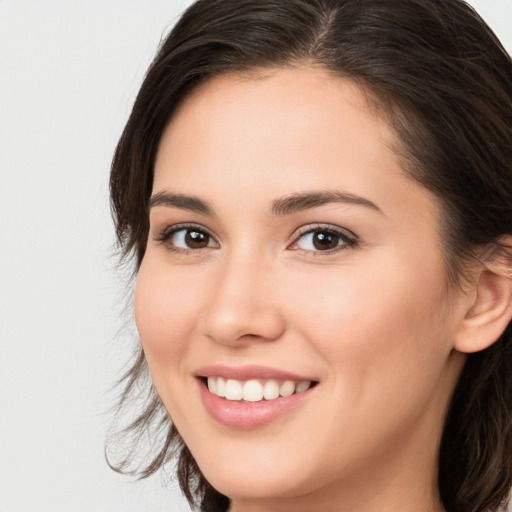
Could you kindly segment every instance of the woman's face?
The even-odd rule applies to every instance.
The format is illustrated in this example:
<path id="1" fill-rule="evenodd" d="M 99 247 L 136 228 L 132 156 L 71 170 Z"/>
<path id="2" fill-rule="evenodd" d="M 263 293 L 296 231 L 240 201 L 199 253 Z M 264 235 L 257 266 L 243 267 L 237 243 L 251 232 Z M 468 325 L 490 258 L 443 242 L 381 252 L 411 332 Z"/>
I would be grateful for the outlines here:
<path id="1" fill-rule="evenodd" d="M 452 340 L 463 315 L 458 296 L 448 290 L 440 231 L 439 208 L 434 196 L 406 176 L 393 149 L 395 142 L 390 127 L 371 112 L 359 87 L 313 68 L 264 71 L 253 76 L 214 78 L 195 91 L 178 110 L 164 134 L 157 157 L 151 204 L 148 246 L 138 276 L 135 303 L 137 324 L 153 381 L 171 417 L 206 478 L 236 504 L 283 504 L 283 510 L 326 510 L 339 493 L 360 512 L 363 502 L 382 504 L 422 494 L 424 503 L 436 497 L 436 457 L 445 411 L 463 361 L 453 349 Z M 208 378 L 218 392 L 213 394 L 205 385 Z"/>

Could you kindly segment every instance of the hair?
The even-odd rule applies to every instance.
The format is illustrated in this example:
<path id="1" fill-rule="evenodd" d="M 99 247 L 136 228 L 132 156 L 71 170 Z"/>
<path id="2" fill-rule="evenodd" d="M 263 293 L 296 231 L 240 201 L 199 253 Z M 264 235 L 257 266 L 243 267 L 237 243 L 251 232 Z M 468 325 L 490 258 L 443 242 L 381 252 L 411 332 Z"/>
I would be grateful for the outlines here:
<path id="1" fill-rule="evenodd" d="M 512 232 L 512 60 L 492 31 L 470 6 L 461 0 L 199 0 L 188 8 L 162 44 L 145 77 L 113 158 L 110 183 L 112 208 L 117 238 L 124 261 L 134 256 L 136 272 L 144 256 L 149 226 L 147 207 L 152 188 L 154 163 L 162 134 L 180 103 L 197 87 L 214 76 L 310 64 L 350 80 L 362 87 L 370 102 L 396 132 L 399 143 L 395 149 L 402 158 L 404 172 L 438 197 L 441 204 L 447 268 L 451 280 L 458 284 L 465 271 L 463 263 L 476 256 L 478 248 L 487 248 L 487 260 L 500 254 L 510 260 L 510 250 L 501 241 Z M 469 354 L 455 390 L 445 424 L 439 456 L 439 490 L 447 512 L 483 512 L 504 507 L 512 484 L 512 330 L 510 324 L 500 338 L 483 352 Z M 149 379 L 145 355 L 140 347 L 136 359 L 121 381 L 123 388 L 120 404 L 121 408 L 141 387 L 147 396 L 139 416 L 120 433 L 133 436 L 135 445 L 148 430 L 162 443 L 148 463 L 135 470 L 129 469 L 129 455 L 113 466 L 118 470 L 147 477 L 172 459 L 176 464 L 180 486 L 192 507 L 204 511 L 226 511 L 230 502 L 206 481 L 164 408 Z"/>

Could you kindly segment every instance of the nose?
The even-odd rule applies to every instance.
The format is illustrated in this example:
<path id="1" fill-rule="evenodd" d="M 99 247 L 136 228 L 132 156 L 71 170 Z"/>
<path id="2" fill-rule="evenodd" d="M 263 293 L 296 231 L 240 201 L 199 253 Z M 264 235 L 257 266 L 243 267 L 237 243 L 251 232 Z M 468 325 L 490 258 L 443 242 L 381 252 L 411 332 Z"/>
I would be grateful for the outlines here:
<path id="1" fill-rule="evenodd" d="M 255 258 L 241 257 L 233 257 L 220 263 L 216 270 L 216 277 L 209 302 L 202 315 L 202 330 L 206 336 L 218 343 L 230 346 L 239 346 L 248 342 L 271 341 L 278 339 L 283 333 L 285 329 L 285 321 L 283 313 L 280 307 L 276 287 L 278 286 L 275 274 L 269 265 Z"/>

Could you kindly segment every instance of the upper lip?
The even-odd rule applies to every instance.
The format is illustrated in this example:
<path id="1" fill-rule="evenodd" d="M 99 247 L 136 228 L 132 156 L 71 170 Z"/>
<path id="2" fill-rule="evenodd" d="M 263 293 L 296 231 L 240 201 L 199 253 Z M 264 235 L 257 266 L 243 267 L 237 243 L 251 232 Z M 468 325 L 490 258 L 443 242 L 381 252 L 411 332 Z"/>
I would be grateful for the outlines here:
<path id="1" fill-rule="evenodd" d="M 266 380 L 270 379 L 299 381 L 315 381 L 319 380 L 309 376 L 301 375 L 275 368 L 255 365 L 231 366 L 219 364 L 214 364 L 201 367 L 194 372 L 194 376 L 203 378 L 208 377 L 221 377 L 227 379 L 231 379 L 243 381 L 254 379 L 259 379 Z"/>

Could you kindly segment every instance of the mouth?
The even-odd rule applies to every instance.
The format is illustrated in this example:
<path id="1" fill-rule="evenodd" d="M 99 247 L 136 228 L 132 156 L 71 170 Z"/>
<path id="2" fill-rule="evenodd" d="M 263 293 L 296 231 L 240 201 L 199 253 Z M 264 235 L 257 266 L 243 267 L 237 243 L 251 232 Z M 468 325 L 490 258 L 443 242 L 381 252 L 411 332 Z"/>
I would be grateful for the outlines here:
<path id="1" fill-rule="evenodd" d="M 294 374 L 271 368 L 252 366 L 238 367 L 234 368 L 217 365 L 201 368 L 195 375 L 199 386 L 199 392 L 203 403 L 206 410 L 213 419 L 226 427 L 238 429 L 252 429 L 264 426 L 290 414 L 296 409 L 304 406 L 315 393 L 316 389 L 319 385 L 319 381 L 307 376 Z"/>
<path id="2" fill-rule="evenodd" d="M 292 380 L 272 379 L 256 379 L 242 380 L 212 376 L 202 378 L 209 392 L 219 397 L 227 400 L 248 403 L 252 403 L 275 400 L 281 397 L 288 397 L 295 394 L 303 393 L 316 385 L 317 381 L 305 380 L 296 381 Z"/>

